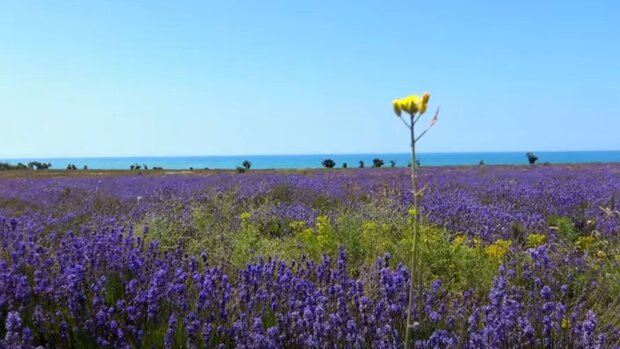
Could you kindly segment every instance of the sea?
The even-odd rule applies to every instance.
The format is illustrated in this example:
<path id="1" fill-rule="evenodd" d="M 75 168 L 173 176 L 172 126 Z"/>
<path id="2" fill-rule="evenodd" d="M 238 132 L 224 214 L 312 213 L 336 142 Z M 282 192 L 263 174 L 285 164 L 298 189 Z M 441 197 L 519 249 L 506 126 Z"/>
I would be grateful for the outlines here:
<path id="1" fill-rule="evenodd" d="M 382 159 L 385 167 L 391 166 L 391 161 L 395 162 L 395 167 L 404 167 L 409 165 L 412 157 L 407 153 L 391 153 L 369 154 L 324 154 L 302 155 L 246 155 L 224 156 L 188 156 L 108 157 L 48 158 L 0 159 L 0 161 L 15 165 L 19 162 L 26 164 L 31 161 L 48 162 L 52 164 L 52 169 L 65 169 L 69 163 L 80 169 L 87 165 L 88 169 L 117 170 L 130 169 L 131 165 L 146 166 L 150 169 L 154 167 L 160 167 L 164 169 L 234 169 L 242 164 L 246 159 L 252 163 L 251 169 L 293 169 L 322 168 L 322 160 L 329 159 L 335 161 L 337 167 L 342 167 L 345 163 L 349 168 L 360 167 L 360 160 L 367 167 L 371 167 L 374 159 Z M 422 166 L 450 166 L 477 165 L 483 162 L 488 165 L 522 165 L 528 163 L 526 152 L 456 152 L 454 153 L 420 153 L 416 156 Z M 584 163 L 620 163 L 620 151 L 541 151 L 533 153 L 539 158 L 537 163 L 565 164 Z"/>

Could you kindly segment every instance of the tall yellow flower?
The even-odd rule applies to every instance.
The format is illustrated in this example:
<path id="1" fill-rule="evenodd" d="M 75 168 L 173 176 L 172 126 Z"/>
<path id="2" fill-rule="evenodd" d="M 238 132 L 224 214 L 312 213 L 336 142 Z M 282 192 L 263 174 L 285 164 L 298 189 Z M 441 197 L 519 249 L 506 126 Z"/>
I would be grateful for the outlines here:
<path id="1" fill-rule="evenodd" d="M 413 95 L 400 99 L 394 100 L 393 103 L 396 114 L 400 116 L 400 112 L 404 111 L 410 114 L 413 114 L 419 111 L 421 104 L 421 100 L 419 96 L 415 95 Z"/>

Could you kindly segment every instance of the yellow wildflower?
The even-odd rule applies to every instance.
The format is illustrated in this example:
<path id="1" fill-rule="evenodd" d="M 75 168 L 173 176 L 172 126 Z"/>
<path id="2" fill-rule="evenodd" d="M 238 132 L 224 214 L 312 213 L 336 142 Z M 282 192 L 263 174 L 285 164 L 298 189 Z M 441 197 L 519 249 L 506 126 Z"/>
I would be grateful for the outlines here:
<path id="1" fill-rule="evenodd" d="M 568 329 L 570 325 L 570 320 L 567 318 L 563 318 L 561 322 L 561 325 L 562 329 Z"/>
<path id="2" fill-rule="evenodd" d="M 531 234 L 527 236 L 527 246 L 531 248 L 535 248 L 540 246 L 544 244 L 546 241 L 546 236 L 542 234 Z"/>
<path id="3" fill-rule="evenodd" d="M 306 222 L 304 221 L 293 221 L 289 223 L 289 228 L 294 231 L 300 231 L 304 229 L 306 225 Z"/>
<path id="4" fill-rule="evenodd" d="M 419 110 L 420 114 L 424 114 L 426 112 L 429 99 L 430 99 L 430 93 L 426 92 L 425 92 L 422 97 L 421 104 L 420 102 Z"/>
<path id="5" fill-rule="evenodd" d="M 590 249 L 593 245 L 596 239 L 592 236 L 582 236 L 577 239 L 576 244 L 578 248 L 582 250 L 586 250 Z"/>
<path id="6" fill-rule="evenodd" d="M 400 102 L 400 100 L 395 100 L 391 103 L 393 103 L 394 112 L 399 116 L 401 116 L 402 112 Z"/>
<path id="7" fill-rule="evenodd" d="M 465 242 L 465 237 L 461 235 L 458 235 L 453 239 L 452 244 L 455 246 L 462 246 Z"/>
<path id="8" fill-rule="evenodd" d="M 485 253 L 490 257 L 500 262 L 506 255 L 509 252 L 512 241 L 510 240 L 499 239 L 492 244 L 487 246 L 485 249 Z"/>
<path id="9" fill-rule="evenodd" d="M 400 112 L 404 111 L 410 114 L 417 113 L 420 108 L 421 104 L 421 100 L 419 96 L 415 95 L 412 95 L 401 99 L 393 100 L 393 104 L 396 114 L 400 116 Z"/>

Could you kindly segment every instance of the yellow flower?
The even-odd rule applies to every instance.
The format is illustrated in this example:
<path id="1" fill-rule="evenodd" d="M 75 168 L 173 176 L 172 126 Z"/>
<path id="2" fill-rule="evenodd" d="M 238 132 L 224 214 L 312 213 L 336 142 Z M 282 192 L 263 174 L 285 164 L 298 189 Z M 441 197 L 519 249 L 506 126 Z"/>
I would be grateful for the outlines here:
<path id="1" fill-rule="evenodd" d="M 420 102 L 419 110 L 420 114 L 424 114 L 426 112 L 429 99 L 430 99 L 430 93 L 426 92 L 425 92 L 422 97 L 421 104 Z"/>
<path id="2" fill-rule="evenodd" d="M 567 318 L 563 318 L 561 322 L 561 325 L 562 329 L 566 329 L 569 328 L 570 324 L 570 320 Z"/>
<path id="3" fill-rule="evenodd" d="M 393 100 L 393 104 L 396 114 L 400 116 L 400 112 L 404 111 L 410 114 L 413 114 L 419 111 L 421 104 L 421 100 L 419 96 L 415 95 L 412 95 L 401 99 Z"/>
<path id="4" fill-rule="evenodd" d="M 458 235 L 453 239 L 452 244 L 455 246 L 461 246 L 465 243 L 465 239 L 462 235 Z"/>
<path id="5" fill-rule="evenodd" d="M 247 222 L 251 217 L 251 213 L 247 212 L 243 212 L 242 214 L 241 212 L 240 218 L 242 221 Z"/>
<path id="6" fill-rule="evenodd" d="M 576 244 L 578 249 L 583 250 L 588 250 L 593 246 L 596 241 L 596 239 L 592 236 L 582 236 L 577 239 Z"/>
<path id="7" fill-rule="evenodd" d="M 417 113 L 420 107 L 420 97 L 416 95 L 412 95 L 407 97 L 403 100 L 403 105 L 401 105 L 401 108 L 411 114 Z"/>
<path id="8" fill-rule="evenodd" d="M 289 223 L 289 225 L 290 229 L 294 231 L 300 231 L 304 229 L 306 224 L 306 222 L 304 221 L 293 221 Z"/>
<path id="9" fill-rule="evenodd" d="M 391 103 L 393 104 L 394 112 L 400 117 L 402 112 L 400 104 L 400 100 L 395 100 Z"/>
<path id="10" fill-rule="evenodd" d="M 500 262 L 503 258 L 509 251 L 513 241 L 509 240 L 499 239 L 492 244 L 487 246 L 485 249 L 485 253 L 490 257 Z"/>
<path id="11" fill-rule="evenodd" d="M 540 246 L 544 244 L 546 241 L 546 236 L 542 234 L 531 234 L 527 236 L 527 246 L 531 248 L 535 248 Z"/>

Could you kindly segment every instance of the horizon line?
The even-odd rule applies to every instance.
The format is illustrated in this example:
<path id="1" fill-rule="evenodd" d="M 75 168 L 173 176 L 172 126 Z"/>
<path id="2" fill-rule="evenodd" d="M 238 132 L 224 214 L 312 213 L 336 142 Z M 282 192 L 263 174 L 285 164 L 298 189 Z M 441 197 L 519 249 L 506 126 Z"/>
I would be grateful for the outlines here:
<path id="1" fill-rule="evenodd" d="M 116 158 L 192 158 L 215 157 L 219 158 L 232 157 L 277 157 L 300 156 L 347 155 L 395 155 L 410 154 L 407 152 L 377 152 L 355 153 L 309 153 L 287 154 L 255 154 L 203 155 L 97 155 L 79 156 L 75 155 L 63 156 L 22 156 L 0 157 L 3 160 L 32 160 L 40 158 L 45 159 L 93 159 Z M 446 151 L 424 152 L 416 152 L 420 155 L 425 154 L 475 154 L 498 153 L 525 153 L 529 152 L 538 153 L 568 153 L 611 152 L 620 152 L 620 150 L 512 150 L 510 151 Z"/>

